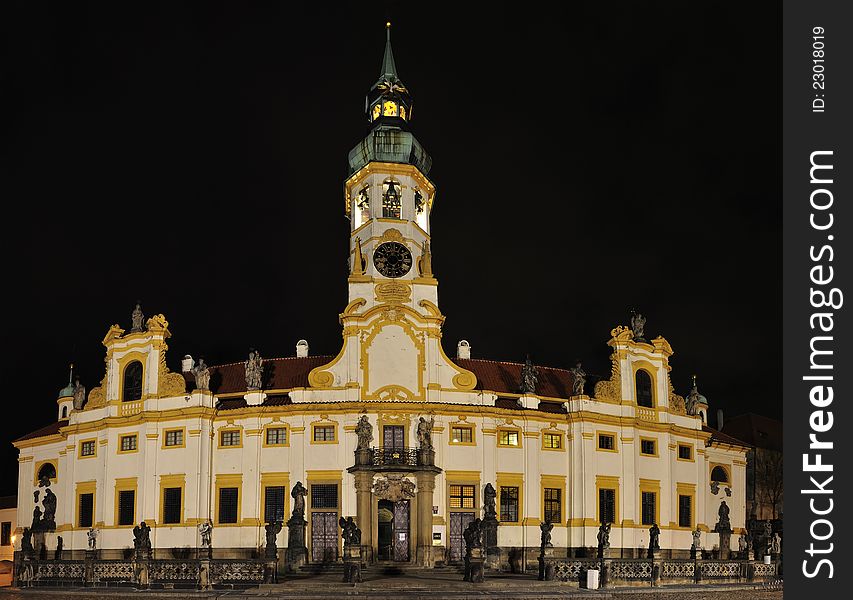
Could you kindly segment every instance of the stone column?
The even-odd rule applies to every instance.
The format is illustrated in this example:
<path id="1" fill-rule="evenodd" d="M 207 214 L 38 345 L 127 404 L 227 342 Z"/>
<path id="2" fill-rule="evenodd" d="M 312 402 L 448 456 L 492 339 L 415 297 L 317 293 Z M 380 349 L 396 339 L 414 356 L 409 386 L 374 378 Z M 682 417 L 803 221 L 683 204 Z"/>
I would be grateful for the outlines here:
<path id="1" fill-rule="evenodd" d="M 373 473 L 369 471 L 358 471 L 354 473 L 356 494 L 357 498 L 357 511 L 356 524 L 361 531 L 362 554 L 361 555 L 362 561 L 368 564 L 372 563 L 374 559 L 373 551 L 374 545 L 373 537 L 372 510 L 372 495 L 371 490 L 373 477 Z"/>
<path id="2" fill-rule="evenodd" d="M 417 534 L 418 545 L 416 553 L 416 565 L 424 567 L 434 567 L 434 560 L 432 542 L 432 520 L 433 494 L 435 486 L 435 472 L 421 471 L 416 474 L 417 490 Z"/>

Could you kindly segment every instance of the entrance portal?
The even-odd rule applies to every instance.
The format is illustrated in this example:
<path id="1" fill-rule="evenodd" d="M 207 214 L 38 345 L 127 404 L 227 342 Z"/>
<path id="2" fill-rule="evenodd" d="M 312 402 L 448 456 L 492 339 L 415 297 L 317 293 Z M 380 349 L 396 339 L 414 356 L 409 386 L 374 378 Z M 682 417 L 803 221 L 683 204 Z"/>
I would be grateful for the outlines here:
<path id="1" fill-rule="evenodd" d="M 391 560 L 401 562 L 408 562 L 410 558 L 409 540 L 410 536 L 410 504 L 408 500 L 393 502 L 386 500 L 379 500 L 378 505 L 378 560 Z"/>

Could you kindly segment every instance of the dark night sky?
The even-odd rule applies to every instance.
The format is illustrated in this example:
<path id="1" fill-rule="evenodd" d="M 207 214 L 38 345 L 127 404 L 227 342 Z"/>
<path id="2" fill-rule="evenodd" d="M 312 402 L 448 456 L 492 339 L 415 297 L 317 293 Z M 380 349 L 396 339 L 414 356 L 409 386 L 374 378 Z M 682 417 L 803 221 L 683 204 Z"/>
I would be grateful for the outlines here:
<path id="1" fill-rule="evenodd" d="M 474 357 L 521 361 L 528 352 L 536 363 L 567 368 L 579 357 L 592 374 L 608 374 L 608 332 L 638 306 L 647 317 L 646 334 L 665 336 L 675 349 L 672 377 L 678 393 L 685 394 L 694 371 L 712 406 L 732 415 L 750 411 L 781 417 L 780 15 L 777 3 L 670 4 L 599 3 L 446 5 L 423 3 L 293 3 L 21 3 L 0 8 L 0 32 L 6 44 L 0 82 L 5 102 L 0 159 L 6 311 L 1 375 L 6 409 L 1 439 L 10 440 L 56 419 L 56 393 L 67 382 L 67 364 L 74 360 L 88 389 L 103 377 L 103 336 L 112 322 L 127 327 L 137 297 L 147 316 L 163 312 L 171 323 L 169 365 L 177 371 L 182 354 L 203 355 L 213 364 L 243 359 L 250 344 L 268 357 L 293 355 L 296 339 L 308 338 L 312 354 L 335 354 L 341 342 L 337 315 L 346 304 L 347 225 L 342 194 L 347 152 L 367 131 L 362 98 L 379 73 L 386 19 L 390 17 L 397 69 L 415 100 L 413 130 L 435 161 L 430 175 L 439 189 L 432 218 L 434 259 L 449 355 L 461 337 L 471 341 Z M 1 493 L 14 492 L 17 464 L 11 443 L 0 444 Z"/>

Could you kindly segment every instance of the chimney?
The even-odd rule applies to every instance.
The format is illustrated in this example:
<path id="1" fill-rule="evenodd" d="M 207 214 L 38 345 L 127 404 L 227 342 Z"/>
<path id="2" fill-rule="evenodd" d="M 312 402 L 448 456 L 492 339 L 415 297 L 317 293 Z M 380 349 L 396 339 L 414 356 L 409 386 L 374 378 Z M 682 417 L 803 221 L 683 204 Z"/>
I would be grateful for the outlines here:
<path id="1" fill-rule="evenodd" d="M 724 423 L 724 419 L 723 410 L 721 409 L 717 409 L 716 413 L 717 419 L 717 428 L 720 432 L 722 430 Z"/>
<path id="2" fill-rule="evenodd" d="M 458 342 L 457 349 L 457 359 L 471 359 L 471 348 L 470 343 L 466 340 L 462 340 Z"/>
<path id="3" fill-rule="evenodd" d="M 181 366 L 182 370 L 182 373 L 188 373 L 192 371 L 194 365 L 194 361 L 191 355 L 185 355 L 182 360 Z"/>
<path id="4" fill-rule="evenodd" d="M 296 345 L 296 357 L 307 357 L 309 354 L 309 346 L 307 341 L 301 338 Z"/>

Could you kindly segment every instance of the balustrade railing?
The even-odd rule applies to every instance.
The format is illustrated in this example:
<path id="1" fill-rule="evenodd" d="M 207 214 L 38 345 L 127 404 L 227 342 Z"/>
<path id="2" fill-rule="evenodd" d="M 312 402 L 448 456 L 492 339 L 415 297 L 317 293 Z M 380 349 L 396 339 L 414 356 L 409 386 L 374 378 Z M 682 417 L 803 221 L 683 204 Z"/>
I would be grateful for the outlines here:
<path id="1" fill-rule="evenodd" d="M 413 448 L 375 447 L 371 449 L 372 466 L 419 466 L 418 453 L 418 449 Z"/>

